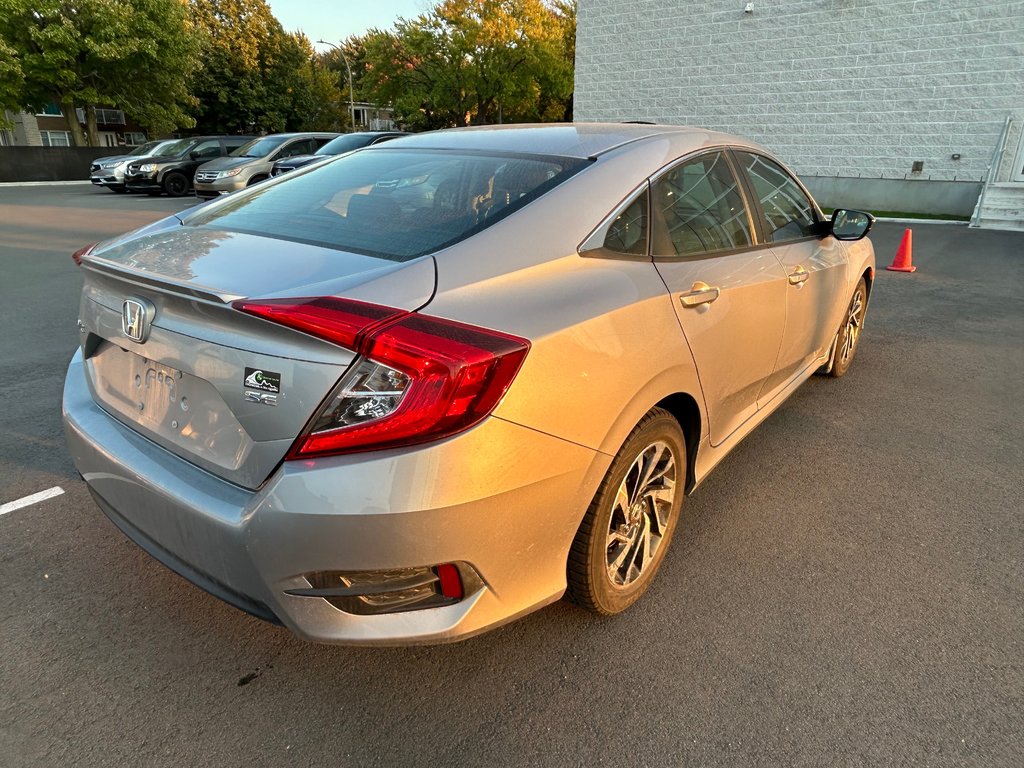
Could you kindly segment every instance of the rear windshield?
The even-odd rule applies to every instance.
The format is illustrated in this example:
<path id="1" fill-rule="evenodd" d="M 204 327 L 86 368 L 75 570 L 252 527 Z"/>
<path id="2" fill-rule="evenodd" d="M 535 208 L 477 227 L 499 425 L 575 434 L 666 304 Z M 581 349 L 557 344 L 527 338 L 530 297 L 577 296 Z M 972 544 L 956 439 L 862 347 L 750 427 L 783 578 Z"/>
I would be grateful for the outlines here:
<path id="1" fill-rule="evenodd" d="M 184 220 L 186 225 L 242 232 L 324 246 L 401 262 L 459 242 L 525 205 L 586 166 L 587 160 L 557 157 L 375 148 L 346 155 L 312 170 L 236 196 L 209 210 L 200 209 Z"/>

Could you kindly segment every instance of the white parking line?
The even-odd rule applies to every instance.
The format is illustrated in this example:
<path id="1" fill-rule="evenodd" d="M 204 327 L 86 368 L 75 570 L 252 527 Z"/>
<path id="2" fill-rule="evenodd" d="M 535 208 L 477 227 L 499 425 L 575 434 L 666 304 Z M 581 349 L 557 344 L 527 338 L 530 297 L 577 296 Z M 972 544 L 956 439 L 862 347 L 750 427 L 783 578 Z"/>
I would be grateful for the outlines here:
<path id="1" fill-rule="evenodd" d="M 22 498 L 17 500 L 0 505 L 0 516 L 21 508 L 64 494 L 62 487 L 57 486 Z"/>

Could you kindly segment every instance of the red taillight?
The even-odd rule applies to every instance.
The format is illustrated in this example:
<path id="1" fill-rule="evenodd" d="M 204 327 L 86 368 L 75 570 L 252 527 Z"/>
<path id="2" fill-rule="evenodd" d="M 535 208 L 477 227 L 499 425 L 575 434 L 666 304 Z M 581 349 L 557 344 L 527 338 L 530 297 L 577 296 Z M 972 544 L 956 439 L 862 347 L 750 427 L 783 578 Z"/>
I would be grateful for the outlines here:
<path id="1" fill-rule="evenodd" d="M 337 343 L 360 353 L 364 358 L 353 364 L 288 456 L 294 459 L 400 446 L 434 440 L 455 434 L 477 424 L 494 409 L 514 379 L 530 347 L 525 339 L 453 321 L 360 302 L 329 298 L 234 303 L 238 309 Z"/>
<path id="2" fill-rule="evenodd" d="M 345 347 L 359 351 L 360 335 L 378 325 L 408 314 L 406 311 L 358 301 L 328 297 L 318 298 L 302 298 L 251 302 L 244 300 L 234 302 L 232 306 L 236 309 L 309 334 Z"/>
<path id="3" fill-rule="evenodd" d="M 98 243 L 93 243 L 76 250 L 72 255 L 72 259 L 76 265 L 80 266 L 82 262 L 82 258 L 89 255 Z"/>

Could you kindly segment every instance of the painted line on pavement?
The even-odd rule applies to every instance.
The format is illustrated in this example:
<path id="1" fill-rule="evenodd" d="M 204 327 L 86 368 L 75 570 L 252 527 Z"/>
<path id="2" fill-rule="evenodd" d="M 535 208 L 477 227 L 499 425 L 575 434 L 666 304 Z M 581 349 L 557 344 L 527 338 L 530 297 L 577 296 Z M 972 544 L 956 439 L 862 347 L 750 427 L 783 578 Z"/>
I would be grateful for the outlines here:
<path id="1" fill-rule="evenodd" d="M 0 505 L 0 516 L 14 511 L 63 494 L 64 490 L 61 487 L 57 486 L 22 498 L 17 500 Z"/>
<path id="2" fill-rule="evenodd" d="M 25 182 L 4 182 L 0 183 L 0 188 L 17 187 L 59 186 L 66 185 L 92 185 L 89 180 L 74 180 L 72 181 L 47 181 Z"/>

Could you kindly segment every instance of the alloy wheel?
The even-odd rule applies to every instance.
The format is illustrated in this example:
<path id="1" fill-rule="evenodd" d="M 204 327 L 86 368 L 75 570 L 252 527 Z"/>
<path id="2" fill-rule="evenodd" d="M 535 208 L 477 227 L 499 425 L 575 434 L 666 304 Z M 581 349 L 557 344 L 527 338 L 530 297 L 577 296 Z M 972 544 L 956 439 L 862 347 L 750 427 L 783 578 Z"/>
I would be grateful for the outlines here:
<path id="1" fill-rule="evenodd" d="M 864 293 L 859 287 L 854 295 L 849 308 L 844 330 L 840 352 L 840 358 L 844 365 L 849 362 L 858 341 L 863 322 L 866 306 L 864 299 Z"/>
<path id="2" fill-rule="evenodd" d="M 636 458 L 620 484 L 614 500 L 607 538 L 607 560 L 608 576 L 614 586 L 620 588 L 628 587 L 643 575 L 664 542 L 676 493 L 677 462 L 672 450 L 665 441 L 657 441 L 644 448 Z"/>

